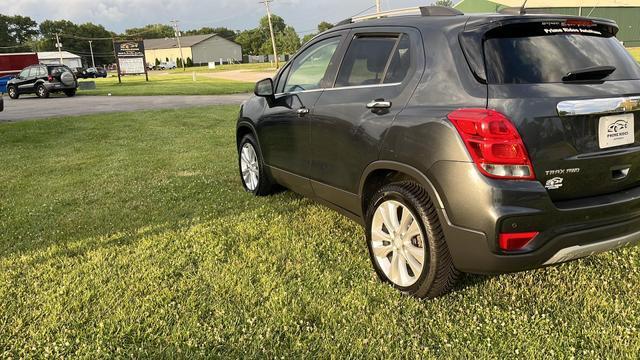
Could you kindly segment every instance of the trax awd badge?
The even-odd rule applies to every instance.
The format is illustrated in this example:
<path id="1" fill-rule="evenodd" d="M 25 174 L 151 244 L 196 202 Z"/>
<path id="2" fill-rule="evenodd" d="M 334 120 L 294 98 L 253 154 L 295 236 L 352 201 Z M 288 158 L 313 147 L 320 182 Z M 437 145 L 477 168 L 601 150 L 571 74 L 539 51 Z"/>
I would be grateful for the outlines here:
<path id="1" fill-rule="evenodd" d="M 570 168 L 572 169 L 567 169 L 549 170 L 544 173 L 548 176 L 556 176 L 546 181 L 545 188 L 549 190 L 556 190 L 562 188 L 564 185 L 564 178 L 557 176 L 559 175 L 576 174 L 580 173 L 581 169 L 579 168 Z"/>

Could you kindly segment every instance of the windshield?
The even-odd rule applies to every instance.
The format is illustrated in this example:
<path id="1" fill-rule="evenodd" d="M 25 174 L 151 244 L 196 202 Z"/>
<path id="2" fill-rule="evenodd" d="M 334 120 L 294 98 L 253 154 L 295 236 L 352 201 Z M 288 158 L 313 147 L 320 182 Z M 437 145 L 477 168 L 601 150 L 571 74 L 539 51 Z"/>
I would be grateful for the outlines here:
<path id="1" fill-rule="evenodd" d="M 640 68 L 637 63 L 615 37 L 594 26 L 566 26 L 556 23 L 537 23 L 535 24 L 526 24 L 526 28 L 521 25 L 516 28 L 504 28 L 490 35 L 484 45 L 488 82 L 496 84 L 559 83 L 570 73 L 598 67 L 612 67 L 616 69 L 602 80 L 640 80 Z"/>

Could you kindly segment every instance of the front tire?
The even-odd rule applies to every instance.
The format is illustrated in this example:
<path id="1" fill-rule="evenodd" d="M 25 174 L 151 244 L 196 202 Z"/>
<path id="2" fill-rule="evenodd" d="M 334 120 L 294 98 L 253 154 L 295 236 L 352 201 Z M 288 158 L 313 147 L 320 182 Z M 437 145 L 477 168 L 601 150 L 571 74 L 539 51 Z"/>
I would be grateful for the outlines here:
<path id="1" fill-rule="evenodd" d="M 41 84 L 37 86 L 36 91 L 36 95 L 40 98 L 48 98 L 50 94 L 47 88 L 42 84 Z"/>
<path id="2" fill-rule="evenodd" d="M 18 99 L 20 95 L 16 87 L 14 86 L 9 86 L 7 90 L 8 92 L 9 97 L 12 99 Z"/>
<path id="3" fill-rule="evenodd" d="M 371 260 L 377 274 L 380 278 L 405 294 L 419 298 L 433 298 L 449 293 L 459 277 L 460 273 L 453 265 L 435 206 L 424 189 L 414 182 L 401 182 L 386 185 L 375 194 L 367 212 L 366 221 L 366 236 Z"/>
<path id="4" fill-rule="evenodd" d="M 238 160 L 240 176 L 244 189 L 256 196 L 264 196 L 272 194 L 275 186 L 274 182 L 266 171 L 259 147 L 253 135 L 248 134 L 244 136 L 241 140 L 238 147 L 239 161 Z"/>

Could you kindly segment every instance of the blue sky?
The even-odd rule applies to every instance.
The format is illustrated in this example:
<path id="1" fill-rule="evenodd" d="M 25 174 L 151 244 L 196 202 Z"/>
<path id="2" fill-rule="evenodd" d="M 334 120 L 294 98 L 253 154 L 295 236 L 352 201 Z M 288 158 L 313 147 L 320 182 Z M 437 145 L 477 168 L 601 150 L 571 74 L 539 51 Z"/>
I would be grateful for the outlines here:
<path id="1" fill-rule="evenodd" d="M 264 4 L 258 4 L 258 0 L 0 0 L 0 13 L 8 15 L 18 14 L 32 17 L 37 21 L 48 19 L 66 19 L 77 23 L 92 22 L 101 24 L 110 30 L 120 32 L 126 28 L 142 26 L 149 23 L 167 23 L 172 19 L 180 19 L 182 28 L 188 29 L 206 26 L 224 26 L 238 30 L 256 27 L 258 19 L 265 14 Z M 320 21 L 336 22 L 362 11 L 375 4 L 375 0 L 274 0 L 272 6 L 274 13 L 280 15 L 302 35 L 312 31 Z M 382 0 L 383 9 L 407 7 L 427 4 L 432 0 Z"/>

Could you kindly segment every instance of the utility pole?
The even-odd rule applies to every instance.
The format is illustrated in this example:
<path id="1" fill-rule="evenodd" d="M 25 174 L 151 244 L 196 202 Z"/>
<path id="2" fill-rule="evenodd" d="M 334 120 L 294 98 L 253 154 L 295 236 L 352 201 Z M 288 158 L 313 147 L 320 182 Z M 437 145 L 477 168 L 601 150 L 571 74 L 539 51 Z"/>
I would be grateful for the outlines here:
<path id="1" fill-rule="evenodd" d="M 381 0 L 376 0 L 376 13 L 380 13 L 381 11 Z"/>
<path id="2" fill-rule="evenodd" d="M 92 63 L 92 67 L 96 68 L 95 67 L 95 62 L 92 46 L 92 40 L 87 41 L 89 42 L 91 55 Z"/>
<path id="3" fill-rule="evenodd" d="M 116 68 L 118 76 L 118 82 L 121 83 L 122 83 L 121 78 L 121 71 L 119 61 L 120 60 L 116 51 L 116 43 L 115 38 L 116 37 L 112 36 L 112 40 L 114 57 L 116 62 Z"/>
<path id="4" fill-rule="evenodd" d="M 175 31 L 175 35 L 180 54 L 180 55 L 183 71 L 186 71 L 185 62 L 181 45 L 180 38 L 179 22 L 179 20 L 171 20 L 170 22 L 172 23 Z"/>
<path id="5" fill-rule="evenodd" d="M 56 33 L 56 47 L 58 48 L 60 63 L 60 65 L 64 65 L 63 62 L 63 58 L 61 50 L 62 46 L 59 39 L 59 35 L 60 34 Z"/>
<path id="6" fill-rule="evenodd" d="M 263 3 L 265 4 L 267 13 L 268 20 L 270 31 L 272 45 L 274 56 L 276 69 L 280 68 L 279 67 L 279 62 L 276 44 L 274 32 L 272 23 L 271 14 L 269 3 L 273 1 L 274 0 L 264 0 Z"/>

